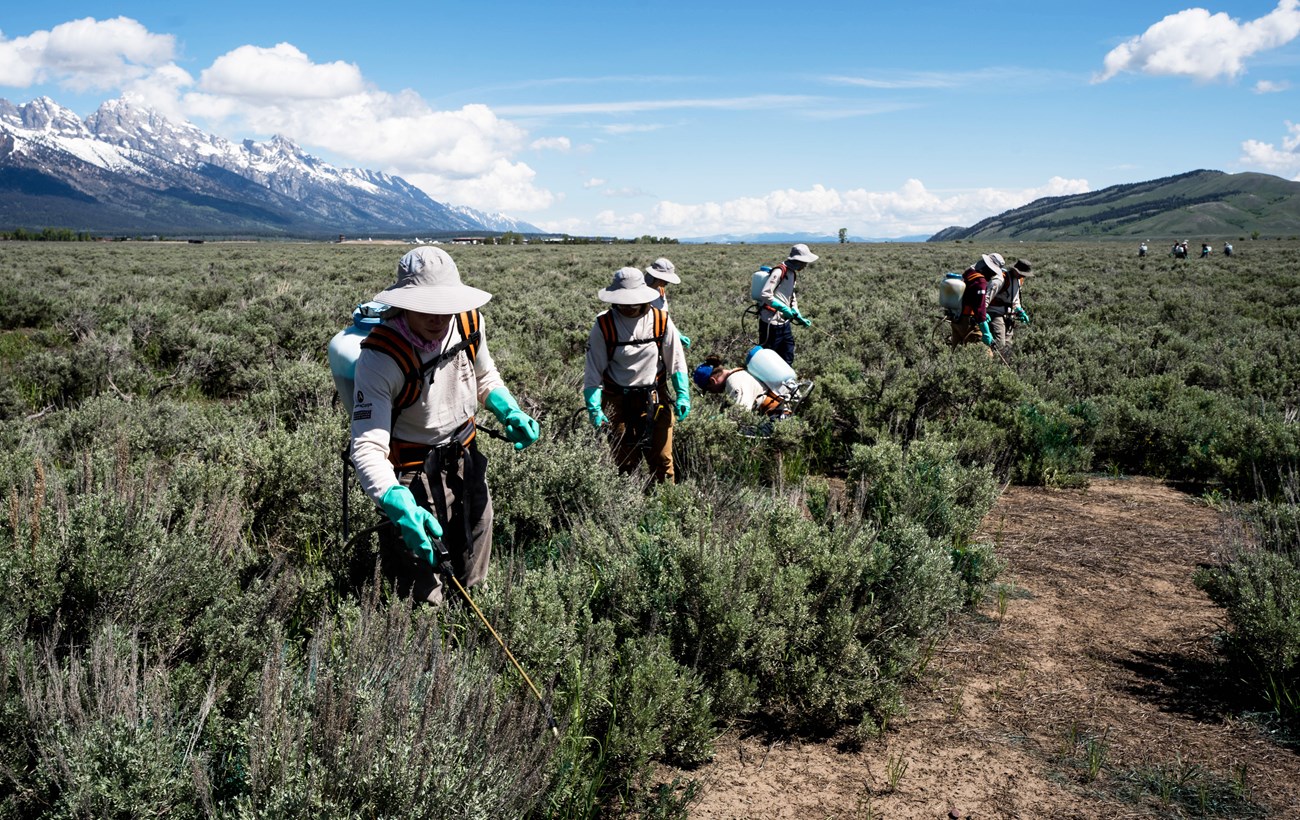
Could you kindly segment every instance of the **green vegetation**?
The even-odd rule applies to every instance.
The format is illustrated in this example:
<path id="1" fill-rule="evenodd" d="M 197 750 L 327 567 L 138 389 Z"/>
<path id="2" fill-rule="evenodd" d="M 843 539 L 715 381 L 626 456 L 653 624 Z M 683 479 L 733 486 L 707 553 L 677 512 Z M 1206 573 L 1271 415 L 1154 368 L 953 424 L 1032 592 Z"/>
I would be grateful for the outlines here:
<path id="1" fill-rule="evenodd" d="M 737 436 L 748 415 L 703 395 L 676 434 L 682 483 L 645 491 L 638 479 L 620 477 L 578 409 L 584 342 L 612 270 L 651 261 L 635 244 L 463 246 L 450 249 L 468 282 L 497 294 L 483 312 L 497 364 L 522 405 L 542 421 L 543 439 L 520 455 L 483 436 L 496 511 L 494 569 L 474 597 L 548 698 L 563 737 L 552 740 L 545 714 L 465 607 L 417 611 L 374 590 L 371 550 L 341 550 L 340 468 L 346 430 L 323 354 L 352 308 L 389 284 L 400 246 L 213 244 L 8 243 L 0 260 L 0 552 L 0 816 L 595 816 L 623 810 L 673 817 L 696 790 L 653 787 L 652 762 L 702 763 L 721 727 L 742 718 L 793 731 L 875 733 L 903 708 L 902 696 L 954 614 L 992 588 L 998 562 L 975 533 L 1003 481 L 1078 486 L 1093 471 L 1152 474 L 1200 484 L 1226 498 L 1276 503 L 1300 454 L 1297 244 L 1243 242 L 1232 260 L 1137 259 L 1135 245 L 831 245 L 800 283 L 800 304 L 815 324 L 798 332 L 797 371 L 818 385 L 799 415 L 764 440 Z M 692 364 L 712 352 L 739 363 L 755 332 L 743 314 L 752 270 L 782 259 L 784 246 L 677 246 L 668 252 L 685 280 L 670 293 L 674 318 L 694 342 Z M 972 347 L 949 351 L 936 300 L 939 279 L 989 249 L 1035 262 L 1023 299 L 1032 317 L 1005 364 Z M 370 505 L 353 484 L 354 528 L 370 523 Z"/>

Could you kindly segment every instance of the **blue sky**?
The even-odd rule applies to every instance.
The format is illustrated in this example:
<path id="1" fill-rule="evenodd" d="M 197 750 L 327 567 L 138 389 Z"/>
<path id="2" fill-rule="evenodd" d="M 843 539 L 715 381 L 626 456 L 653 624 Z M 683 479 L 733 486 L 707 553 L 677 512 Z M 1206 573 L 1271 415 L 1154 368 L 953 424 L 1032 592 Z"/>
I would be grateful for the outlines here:
<path id="1" fill-rule="evenodd" d="M 896 237 L 967 224 L 1046 195 L 1069 194 L 1195 170 L 1261 171 L 1295 179 L 1299 173 L 1300 0 L 1226 0 L 1208 5 L 1142 0 L 933 2 L 596 2 L 254 3 L 240 0 L 167 6 L 151 2 L 10 3 L 0 14 L 0 96 L 18 104 L 46 95 L 84 116 L 108 99 L 125 95 L 232 140 L 285 135 L 332 163 L 397 173 L 441 201 L 506 213 L 550 230 L 584 234 L 693 236 L 778 231 Z"/>

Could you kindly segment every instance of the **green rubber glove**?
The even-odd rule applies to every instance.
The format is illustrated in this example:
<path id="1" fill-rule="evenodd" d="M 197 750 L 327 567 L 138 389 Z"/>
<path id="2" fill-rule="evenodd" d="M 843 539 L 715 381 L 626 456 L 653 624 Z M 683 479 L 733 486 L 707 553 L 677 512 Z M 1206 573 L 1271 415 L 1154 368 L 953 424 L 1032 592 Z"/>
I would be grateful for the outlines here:
<path id="1" fill-rule="evenodd" d="M 389 489 L 381 499 L 381 506 L 390 520 L 398 526 L 405 544 L 417 557 L 428 562 L 430 566 L 437 567 L 437 559 L 434 552 L 432 540 L 439 538 L 443 535 L 442 527 L 435 516 L 417 503 L 413 495 L 409 489 L 399 484 Z"/>
<path id="2" fill-rule="evenodd" d="M 583 394 L 589 419 L 594 428 L 598 429 L 610 421 L 604 413 L 602 407 L 602 388 L 596 388 L 585 388 Z"/>
<path id="3" fill-rule="evenodd" d="M 690 399 L 687 375 L 683 370 L 672 373 L 672 381 L 675 392 L 674 406 L 677 419 L 682 421 L 690 412 Z"/>
<path id="4" fill-rule="evenodd" d="M 490 410 L 505 429 L 506 436 L 513 443 L 516 450 L 521 450 L 535 442 L 539 436 L 539 426 L 537 421 L 520 409 L 514 398 L 507 388 L 499 387 L 489 392 L 484 405 Z"/>
<path id="5" fill-rule="evenodd" d="M 772 309 L 789 319 L 794 319 L 799 315 L 797 310 L 782 302 L 774 299 L 771 305 Z"/>
<path id="6" fill-rule="evenodd" d="M 991 332 L 989 322 L 987 319 L 978 325 L 980 331 L 982 335 L 983 342 L 987 345 L 991 347 L 994 345 L 994 339 Z"/>
<path id="7" fill-rule="evenodd" d="M 803 316 L 802 313 L 796 310 L 793 318 L 796 322 L 805 327 L 809 327 L 811 324 L 811 320 Z"/>
<path id="8" fill-rule="evenodd" d="M 679 339 L 683 347 L 687 349 L 690 349 L 692 342 L 690 338 L 684 335 L 679 333 Z"/>
<path id="9" fill-rule="evenodd" d="M 1026 311 L 1021 307 L 1017 307 L 1015 310 L 1015 315 L 1018 321 L 1026 325 L 1030 325 L 1030 318 Z"/>

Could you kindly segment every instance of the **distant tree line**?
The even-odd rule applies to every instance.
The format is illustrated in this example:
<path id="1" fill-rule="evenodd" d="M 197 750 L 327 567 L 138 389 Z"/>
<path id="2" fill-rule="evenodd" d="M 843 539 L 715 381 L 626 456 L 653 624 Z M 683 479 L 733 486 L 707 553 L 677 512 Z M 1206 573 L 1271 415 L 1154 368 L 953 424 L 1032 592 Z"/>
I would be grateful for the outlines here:
<path id="1" fill-rule="evenodd" d="M 7 232 L 0 232 L 0 239 L 22 241 L 93 241 L 95 237 L 85 231 L 76 231 L 66 228 L 55 228 L 47 227 L 38 232 L 28 230 L 24 228 L 20 228 Z"/>

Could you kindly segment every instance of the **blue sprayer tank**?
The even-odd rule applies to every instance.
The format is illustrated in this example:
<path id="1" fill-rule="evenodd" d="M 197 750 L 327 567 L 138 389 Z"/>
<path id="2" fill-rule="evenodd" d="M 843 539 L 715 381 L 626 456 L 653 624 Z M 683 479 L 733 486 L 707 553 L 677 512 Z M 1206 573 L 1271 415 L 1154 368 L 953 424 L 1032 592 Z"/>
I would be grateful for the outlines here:
<path id="1" fill-rule="evenodd" d="M 960 316 L 965 285 L 962 273 L 948 272 L 940 283 L 939 300 L 941 306 L 949 317 Z"/>
<path id="2" fill-rule="evenodd" d="M 746 370 L 761 382 L 768 390 L 788 398 L 797 387 L 797 376 L 791 366 L 773 350 L 755 346 L 747 353 Z"/>
<path id="3" fill-rule="evenodd" d="M 350 416 L 354 407 L 355 368 L 361 349 L 361 343 L 373 328 L 382 322 L 382 312 L 389 306 L 372 301 L 357 305 L 352 314 L 352 324 L 337 333 L 331 340 L 328 347 L 328 359 L 339 397 Z"/>

